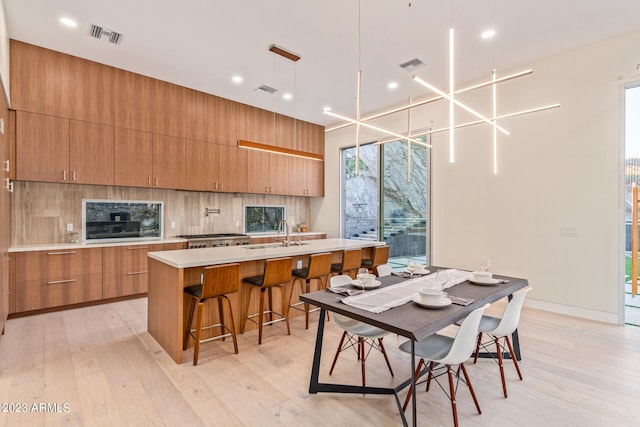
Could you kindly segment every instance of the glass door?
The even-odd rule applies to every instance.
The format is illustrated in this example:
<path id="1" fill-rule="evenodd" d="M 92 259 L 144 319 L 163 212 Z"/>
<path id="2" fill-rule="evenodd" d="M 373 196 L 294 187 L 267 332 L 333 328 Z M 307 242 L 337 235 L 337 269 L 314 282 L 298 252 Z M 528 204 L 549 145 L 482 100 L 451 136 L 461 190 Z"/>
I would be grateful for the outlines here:
<path id="1" fill-rule="evenodd" d="M 410 154 L 407 141 L 396 141 L 381 145 L 381 174 L 380 197 L 381 201 L 380 222 L 381 237 L 390 247 L 389 262 L 395 270 L 402 269 L 410 262 L 417 262 L 430 265 L 429 207 L 430 169 L 429 151 L 426 147 L 415 144 L 411 144 Z"/>
<path id="2" fill-rule="evenodd" d="M 360 148 L 359 173 L 356 175 L 356 151 L 355 147 L 346 148 L 342 150 L 342 172 L 343 176 L 342 195 L 342 237 L 350 239 L 378 240 L 378 153 L 377 146 L 373 144 L 362 144 Z"/>

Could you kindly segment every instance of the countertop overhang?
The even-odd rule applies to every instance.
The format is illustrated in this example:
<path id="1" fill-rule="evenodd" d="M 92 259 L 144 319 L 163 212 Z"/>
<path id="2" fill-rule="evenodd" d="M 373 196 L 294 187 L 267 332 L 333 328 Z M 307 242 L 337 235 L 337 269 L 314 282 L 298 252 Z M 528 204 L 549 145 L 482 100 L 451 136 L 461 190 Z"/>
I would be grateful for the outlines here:
<path id="1" fill-rule="evenodd" d="M 386 242 L 335 238 L 333 239 L 326 239 L 303 241 L 302 245 L 285 246 L 277 244 L 260 244 L 241 246 L 234 246 L 151 252 L 146 255 L 151 258 L 176 268 L 202 267 L 209 265 L 215 265 L 228 263 L 254 261 L 281 257 L 306 255 L 315 253 L 328 252 L 385 245 Z"/>

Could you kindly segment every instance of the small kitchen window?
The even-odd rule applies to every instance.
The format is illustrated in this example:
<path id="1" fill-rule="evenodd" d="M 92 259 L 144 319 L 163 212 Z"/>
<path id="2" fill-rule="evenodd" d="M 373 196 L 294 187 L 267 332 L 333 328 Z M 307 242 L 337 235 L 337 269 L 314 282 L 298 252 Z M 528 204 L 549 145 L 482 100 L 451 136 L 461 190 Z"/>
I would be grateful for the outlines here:
<path id="1" fill-rule="evenodd" d="M 286 206 L 260 205 L 245 205 L 244 214 L 245 233 L 264 233 L 277 231 L 277 227 L 280 220 L 286 218 Z"/>
<path id="2" fill-rule="evenodd" d="M 112 241 L 129 241 L 147 239 L 161 239 L 163 235 L 163 201 L 92 200 L 84 199 L 82 212 L 83 218 L 83 239 L 86 243 Z"/>

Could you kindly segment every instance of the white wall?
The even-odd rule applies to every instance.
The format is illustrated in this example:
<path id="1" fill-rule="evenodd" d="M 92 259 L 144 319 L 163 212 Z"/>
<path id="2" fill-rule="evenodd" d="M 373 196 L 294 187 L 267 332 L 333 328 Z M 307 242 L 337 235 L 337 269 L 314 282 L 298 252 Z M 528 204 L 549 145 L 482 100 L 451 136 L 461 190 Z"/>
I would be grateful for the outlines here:
<path id="1" fill-rule="evenodd" d="M 524 65 L 534 69 L 534 75 L 498 85 L 498 113 L 502 114 L 558 102 L 562 108 L 504 120 L 500 123 L 511 132 L 511 136 L 499 138 L 499 175 L 491 173 L 491 135 L 489 126 L 480 125 L 456 131 L 456 164 L 448 164 L 448 133 L 434 136 L 432 154 L 433 264 L 475 269 L 489 257 L 495 272 L 527 278 L 534 289 L 527 304 L 550 310 L 614 323 L 621 322 L 623 270 L 623 236 L 622 182 L 624 150 L 621 139 L 622 109 L 622 86 L 634 78 L 640 50 L 640 31 Z M 332 238 L 340 234 L 339 147 L 354 144 L 354 127 L 326 134 L 326 198 L 312 201 L 313 229 L 326 231 Z M 435 129 L 447 125 L 446 104 L 438 103 L 415 113 L 417 127 L 432 125 Z M 490 110 L 490 90 L 481 90 L 463 99 L 488 114 Z M 407 115 L 398 114 L 384 125 L 402 132 Z M 561 227 L 576 227 L 578 233 L 576 238 L 560 237 Z M 516 70 L 498 70 L 500 76 Z M 467 121 L 461 113 L 455 122 Z"/>

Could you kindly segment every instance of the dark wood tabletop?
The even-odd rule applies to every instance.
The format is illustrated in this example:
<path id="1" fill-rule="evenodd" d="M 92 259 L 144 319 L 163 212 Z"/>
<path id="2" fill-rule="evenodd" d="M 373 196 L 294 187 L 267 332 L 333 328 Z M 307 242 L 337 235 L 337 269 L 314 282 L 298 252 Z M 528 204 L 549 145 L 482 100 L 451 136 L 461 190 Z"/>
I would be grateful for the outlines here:
<path id="1" fill-rule="evenodd" d="M 486 303 L 492 303 L 510 295 L 519 290 L 529 285 L 526 279 L 497 275 L 493 275 L 497 279 L 508 280 L 508 283 L 500 283 L 493 285 L 477 285 L 467 281 L 448 288 L 444 291 L 453 296 L 474 299 L 473 303 L 467 306 L 452 304 L 445 307 L 434 309 L 425 308 L 411 301 L 407 303 L 380 313 L 374 313 L 347 305 L 340 301 L 344 296 L 324 290 L 301 295 L 301 300 L 330 311 L 344 315 L 381 328 L 408 338 L 415 341 L 419 341 L 467 316 L 472 311 L 482 306 Z M 382 287 L 390 286 L 408 280 L 402 277 L 392 275 L 377 279 L 382 282 Z M 430 271 L 435 271 L 435 267 L 429 267 Z"/>

